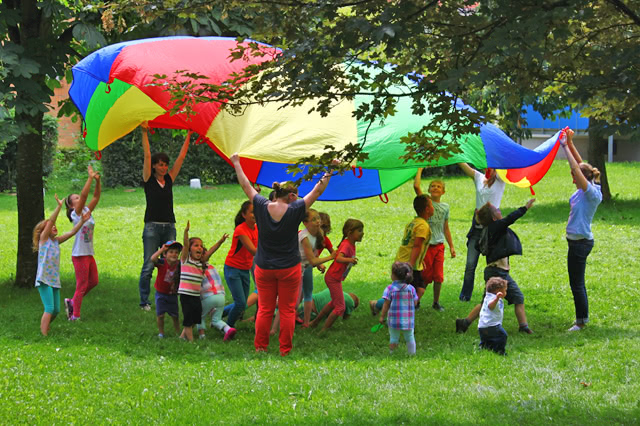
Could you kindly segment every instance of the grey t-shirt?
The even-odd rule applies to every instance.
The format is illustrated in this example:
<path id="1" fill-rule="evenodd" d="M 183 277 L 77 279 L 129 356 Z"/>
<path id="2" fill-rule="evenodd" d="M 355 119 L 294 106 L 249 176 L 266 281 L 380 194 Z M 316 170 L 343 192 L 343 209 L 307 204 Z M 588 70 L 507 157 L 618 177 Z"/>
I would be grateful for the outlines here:
<path id="1" fill-rule="evenodd" d="M 299 199 L 289 205 L 289 207 L 280 221 L 276 222 L 270 215 L 267 208 L 269 200 L 258 194 L 253 198 L 254 214 L 258 230 L 258 243 L 254 262 L 260 268 L 269 270 L 290 268 L 300 263 L 300 254 L 298 244 L 298 228 L 305 216 L 306 208 L 304 200 Z"/>

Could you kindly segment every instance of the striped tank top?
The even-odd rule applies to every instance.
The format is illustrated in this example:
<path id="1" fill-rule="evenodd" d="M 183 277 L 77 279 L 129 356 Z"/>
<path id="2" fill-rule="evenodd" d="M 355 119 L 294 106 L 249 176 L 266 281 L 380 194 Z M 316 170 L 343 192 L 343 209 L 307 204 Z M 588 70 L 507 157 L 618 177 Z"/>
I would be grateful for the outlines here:
<path id="1" fill-rule="evenodd" d="M 201 262 L 193 260 L 189 255 L 187 260 L 181 263 L 180 282 L 178 292 L 178 294 L 181 294 L 200 297 L 201 286 L 204 275 L 203 266 Z"/>

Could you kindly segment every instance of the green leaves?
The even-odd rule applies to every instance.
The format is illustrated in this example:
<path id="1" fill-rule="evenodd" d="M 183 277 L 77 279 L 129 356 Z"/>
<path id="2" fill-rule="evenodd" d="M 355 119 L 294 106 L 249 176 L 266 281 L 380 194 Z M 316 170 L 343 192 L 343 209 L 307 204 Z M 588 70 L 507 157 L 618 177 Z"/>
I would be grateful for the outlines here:
<path id="1" fill-rule="evenodd" d="M 80 41 L 84 41 L 90 49 L 94 49 L 101 46 L 105 46 L 107 44 L 104 37 L 98 30 L 95 26 L 91 25 L 81 22 L 79 22 L 73 26 L 73 36 L 76 40 Z"/>

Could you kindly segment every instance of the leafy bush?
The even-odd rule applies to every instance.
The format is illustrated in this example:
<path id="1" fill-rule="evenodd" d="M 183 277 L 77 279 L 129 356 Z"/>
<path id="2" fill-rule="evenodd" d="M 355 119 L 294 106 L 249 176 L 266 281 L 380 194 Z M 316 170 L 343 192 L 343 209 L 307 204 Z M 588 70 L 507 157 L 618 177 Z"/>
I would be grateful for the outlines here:
<path id="1" fill-rule="evenodd" d="M 47 177 L 47 182 L 53 181 L 66 182 L 73 184 L 82 183 L 87 179 L 87 167 L 90 163 L 97 172 L 102 172 L 100 163 L 96 161 L 93 153 L 86 145 L 83 141 L 78 141 L 74 147 L 70 148 L 58 148 L 55 153 L 53 164 L 53 172 Z"/>
<path id="2" fill-rule="evenodd" d="M 123 186 L 140 186 L 142 179 L 143 154 L 140 131 L 136 130 L 104 149 L 102 153 L 103 179 L 104 185 L 108 187 Z M 199 178 L 203 184 L 218 184 L 235 182 L 235 173 L 233 168 L 229 165 L 206 144 L 192 145 L 196 138 L 195 134 L 191 140 L 192 142 L 176 182 L 178 184 L 187 184 L 191 178 Z M 155 133 L 150 136 L 151 153 L 166 152 L 172 162 L 177 158 L 185 138 L 185 132 L 165 129 L 155 129 Z"/>
<path id="3" fill-rule="evenodd" d="M 0 191 L 12 190 L 16 184 L 16 162 L 18 138 L 16 134 L 5 134 L 3 138 L 0 138 Z M 45 114 L 43 121 L 43 176 L 46 177 L 52 172 L 54 167 L 53 162 L 54 153 L 56 149 L 58 140 L 58 123 L 56 118 Z"/>

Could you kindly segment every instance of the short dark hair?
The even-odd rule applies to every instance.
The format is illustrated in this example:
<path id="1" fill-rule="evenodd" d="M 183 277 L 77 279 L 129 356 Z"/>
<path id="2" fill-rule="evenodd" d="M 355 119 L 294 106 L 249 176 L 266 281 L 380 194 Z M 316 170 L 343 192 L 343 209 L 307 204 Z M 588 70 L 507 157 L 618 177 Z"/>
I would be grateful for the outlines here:
<path id="1" fill-rule="evenodd" d="M 151 157 L 151 164 L 152 166 L 160 162 L 161 161 L 167 164 L 170 162 L 169 157 L 166 153 L 162 152 L 154 153 Z"/>
<path id="2" fill-rule="evenodd" d="M 430 217 L 433 213 L 433 206 L 431 200 L 424 193 L 415 197 L 413 201 L 413 206 L 418 216 L 421 216 L 425 211 L 430 210 L 431 212 Z"/>
<path id="3" fill-rule="evenodd" d="M 494 221 L 494 216 L 497 209 L 489 202 L 488 202 L 478 210 L 476 214 L 476 219 L 479 224 L 483 226 L 487 226 Z"/>

